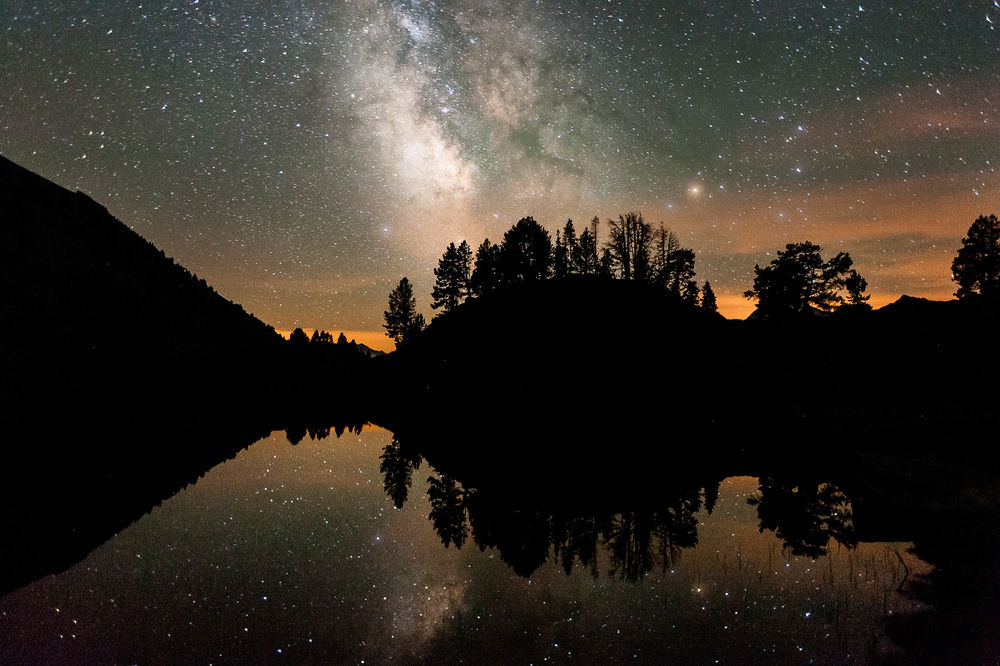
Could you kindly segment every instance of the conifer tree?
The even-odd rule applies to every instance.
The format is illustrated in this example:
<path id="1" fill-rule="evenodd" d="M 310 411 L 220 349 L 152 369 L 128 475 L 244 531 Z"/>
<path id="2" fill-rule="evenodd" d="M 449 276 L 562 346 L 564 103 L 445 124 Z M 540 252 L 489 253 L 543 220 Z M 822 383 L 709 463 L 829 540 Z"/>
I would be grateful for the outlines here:
<path id="1" fill-rule="evenodd" d="M 579 244 L 572 219 L 568 219 L 562 231 L 562 241 L 565 248 L 567 263 L 567 272 L 570 274 L 581 272 L 577 260 L 580 255 Z"/>
<path id="2" fill-rule="evenodd" d="M 569 256 L 567 248 L 564 244 L 559 230 L 557 230 L 555 243 L 553 251 L 553 267 L 554 277 L 559 278 L 565 278 L 569 272 Z"/>
<path id="3" fill-rule="evenodd" d="M 549 233 L 531 217 L 521 219 L 505 233 L 500 249 L 500 272 L 502 280 L 506 282 L 532 282 L 548 278 L 551 271 L 552 245 Z"/>
<path id="4" fill-rule="evenodd" d="M 477 249 L 474 266 L 470 280 L 470 293 L 475 296 L 481 296 L 494 290 L 500 284 L 499 263 L 499 247 L 491 243 L 487 237 Z"/>
<path id="5" fill-rule="evenodd" d="M 655 253 L 653 270 L 655 282 L 660 286 L 666 288 L 670 281 L 669 270 L 671 260 L 675 251 L 679 249 L 679 243 L 675 234 L 671 231 L 665 228 L 661 221 L 660 227 L 655 235 Z"/>
<path id="6" fill-rule="evenodd" d="M 777 256 L 767 267 L 754 266 L 755 277 L 752 289 L 745 291 L 744 296 L 758 302 L 758 309 L 770 313 L 793 311 L 802 312 L 811 307 L 826 311 L 832 310 L 844 301 L 839 292 L 845 285 L 853 264 L 849 254 L 842 251 L 828 261 L 823 261 L 820 252 L 820 247 L 809 242 L 787 244 L 785 250 L 777 252 Z"/>
<path id="7" fill-rule="evenodd" d="M 718 311 L 716 299 L 714 292 L 708 280 L 706 280 L 701 292 L 701 297 L 700 306 L 702 309 L 713 313 Z"/>
<path id="8" fill-rule="evenodd" d="M 424 319 L 422 315 L 416 312 L 416 307 L 411 285 L 406 277 L 403 277 L 397 287 L 394 288 L 389 297 L 388 310 L 384 312 L 384 326 L 389 337 L 395 341 L 398 346 L 410 340 L 424 328 Z"/>
<path id="9" fill-rule="evenodd" d="M 864 293 L 867 288 L 867 281 L 857 271 L 852 269 L 844 281 L 847 294 L 846 304 L 850 306 L 867 306 L 870 295 Z"/>
<path id="10" fill-rule="evenodd" d="M 987 216 L 979 216 L 970 227 L 952 264 L 953 279 L 960 286 L 955 295 L 960 299 L 967 299 L 971 297 L 979 296 L 987 300 L 995 300 L 1000 298 L 1000 220 L 994 215 Z"/>
<path id="11" fill-rule="evenodd" d="M 436 309 L 442 307 L 446 313 L 458 306 L 469 294 L 471 250 L 465 240 L 457 248 L 454 242 L 449 245 L 439 262 L 438 268 L 434 269 L 435 283 L 432 292 L 433 301 L 431 307 Z"/>
<path id="12" fill-rule="evenodd" d="M 697 284 L 694 280 L 695 272 L 695 254 L 693 250 L 686 248 L 676 248 L 669 256 L 666 266 L 665 286 L 669 292 L 688 302 L 694 302 L 698 292 Z"/>
<path id="13" fill-rule="evenodd" d="M 579 238 L 577 244 L 577 251 L 573 258 L 573 262 L 576 267 L 577 272 L 584 275 L 596 275 L 600 264 L 596 237 L 590 229 L 584 229 Z"/>

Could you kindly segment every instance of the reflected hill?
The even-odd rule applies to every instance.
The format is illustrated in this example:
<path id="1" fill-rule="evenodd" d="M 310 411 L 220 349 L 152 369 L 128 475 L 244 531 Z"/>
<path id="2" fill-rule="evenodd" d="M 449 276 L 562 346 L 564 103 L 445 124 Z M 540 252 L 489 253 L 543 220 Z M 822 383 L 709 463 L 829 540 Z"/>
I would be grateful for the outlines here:
<path id="1" fill-rule="evenodd" d="M 34 422 L 5 432 L 4 464 L 0 489 L 0 522 L 3 526 L 5 548 L 0 549 L 0 596 L 47 574 L 59 573 L 80 561 L 94 549 L 213 468 L 272 432 L 272 425 L 244 418 L 226 422 L 177 419 L 149 423 L 137 430 L 133 419 L 99 423 L 53 424 Z M 306 437 L 320 440 L 362 430 L 363 423 L 351 418 L 327 420 L 300 420 L 278 425 L 293 446 Z"/>
<path id="2" fill-rule="evenodd" d="M 635 582 L 654 568 L 669 569 L 685 550 L 698 544 L 697 513 L 703 509 L 712 514 L 722 480 L 732 476 L 759 476 L 759 492 L 747 501 L 756 507 L 761 531 L 774 531 L 790 554 L 815 558 L 825 555 L 832 541 L 851 549 L 857 544 L 856 518 L 869 541 L 888 541 L 880 526 L 885 518 L 885 499 L 846 466 L 835 475 L 803 460 L 764 463 L 747 456 L 741 460 L 702 454 L 664 468 L 635 465 L 627 475 L 609 464 L 600 475 L 567 459 L 562 466 L 546 467 L 546 476 L 509 470 L 487 476 L 468 456 L 443 454 L 437 438 L 431 442 L 396 435 L 380 456 L 385 492 L 398 508 L 406 503 L 416 475 L 428 475 L 429 517 L 444 546 L 462 547 L 469 540 L 481 549 L 493 548 L 516 573 L 526 578 L 550 558 L 560 562 L 568 575 L 577 563 L 596 576 L 599 553 L 607 557 L 608 574 Z M 552 445 L 551 434 L 525 427 L 520 437 L 534 446 Z M 854 511 L 854 499 L 860 501 L 860 516 Z M 582 449 L 568 458 L 586 456 Z"/>

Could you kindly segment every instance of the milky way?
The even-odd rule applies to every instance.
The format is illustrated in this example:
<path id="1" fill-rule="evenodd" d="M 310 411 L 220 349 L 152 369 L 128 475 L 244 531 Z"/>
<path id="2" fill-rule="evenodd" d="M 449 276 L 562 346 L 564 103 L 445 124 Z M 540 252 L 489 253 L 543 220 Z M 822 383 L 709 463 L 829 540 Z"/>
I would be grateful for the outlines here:
<path id="1" fill-rule="evenodd" d="M 166 3 L 13 2 L 1 8 L 3 39 L 0 78 L 0 153 L 69 188 L 84 190 L 134 229 L 275 327 L 378 330 L 387 293 L 403 274 L 415 282 L 420 303 L 427 306 L 435 261 L 450 240 L 497 240 L 516 219 L 530 214 L 550 228 L 639 209 L 650 223 L 662 222 L 698 252 L 698 278 L 711 280 L 726 314 L 744 317 L 752 308 L 739 294 L 750 285 L 753 267 L 788 242 L 811 240 L 830 252 L 849 250 L 879 304 L 904 293 L 946 299 L 954 290 L 948 267 L 966 229 L 978 214 L 1000 212 L 1000 36 L 1000 3 L 692 2 L 342 2 L 228 3 L 192 0 Z"/>

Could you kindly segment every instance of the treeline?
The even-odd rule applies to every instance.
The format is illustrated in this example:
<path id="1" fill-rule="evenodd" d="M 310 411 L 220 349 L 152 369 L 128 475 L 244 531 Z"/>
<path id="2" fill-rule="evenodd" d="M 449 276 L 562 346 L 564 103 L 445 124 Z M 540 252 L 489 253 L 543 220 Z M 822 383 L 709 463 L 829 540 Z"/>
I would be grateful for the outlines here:
<path id="1" fill-rule="evenodd" d="M 498 245 L 484 239 L 474 254 L 468 242 L 450 243 L 434 270 L 435 279 L 431 307 L 449 312 L 471 297 L 481 297 L 509 285 L 581 276 L 607 280 L 614 279 L 656 286 L 683 302 L 717 312 L 716 297 L 708 281 L 700 289 L 695 279 L 695 251 L 680 246 L 677 236 L 661 224 L 655 229 L 638 213 L 630 212 L 608 222 L 608 238 L 602 247 L 598 241 L 599 220 L 596 216 L 579 235 L 571 219 L 555 234 L 554 244 L 548 231 L 530 216 L 521 219 L 506 232 Z M 849 253 L 843 251 L 825 261 L 819 246 L 807 241 L 787 244 L 767 266 L 755 265 L 753 285 L 742 295 L 757 304 L 755 315 L 766 318 L 833 312 L 842 309 L 869 311 L 866 279 L 855 270 Z M 994 307 L 1000 299 L 1000 222 L 994 215 L 978 217 L 970 228 L 952 265 L 952 279 L 960 285 L 956 295 L 960 301 L 973 301 Z M 412 338 L 424 328 L 424 318 L 417 310 L 410 282 L 404 277 L 390 295 L 384 327 L 397 344 Z"/>
<path id="2" fill-rule="evenodd" d="M 435 280 L 431 307 L 448 313 L 470 298 L 481 297 L 510 285 L 579 276 L 608 280 L 616 279 L 657 286 L 682 301 L 713 312 L 717 311 L 716 297 L 708 281 L 700 289 L 695 279 L 695 251 L 681 246 L 677 235 L 660 224 L 657 229 L 645 221 L 640 213 L 630 212 L 608 222 L 608 240 L 601 246 L 598 240 L 600 221 L 596 216 L 578 235 L 572 218 L 556 233 L 554 243 L 549 232 L 531 217 L 522 218 L 507 231 L 499 244 L 484 239 L 474 254 L 467 241 L 449 244 L 434 270 Z M 390 295 L 384 325 L 390 338 L 400 344 L 417 334 L 424 326 L 423 316 L 417 313 L 411 283 L 404 277 Z"/>
<path id="3" fill-rule="evenodd" d="M 379 354 L 381 352 L 375 352 L 367 347 L 358 343 L 355 339 L 348 340 L 344 332 L 340 333 L 335 341 L 331 332 L 319 329 L 315 329 L 310 337 L 302 328 L 295 328 L 288 338 L 288 343 L 291 347 L 301 350 L 307 349 L 324 350 L 335 350 L 338 354 L 350 356 L 352 353 L 365 357 Z"/>

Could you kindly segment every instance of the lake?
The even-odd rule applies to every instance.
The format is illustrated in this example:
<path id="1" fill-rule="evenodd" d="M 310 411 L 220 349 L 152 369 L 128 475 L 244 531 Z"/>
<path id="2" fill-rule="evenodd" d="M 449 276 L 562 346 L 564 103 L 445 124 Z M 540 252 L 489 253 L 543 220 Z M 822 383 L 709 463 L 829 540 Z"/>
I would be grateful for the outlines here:
<path id="1" fill-rule="evenodd" d="M 43 578 L 0 598 L 0 663 L 568 663 L 868 663 L 902 654 L 885 633 L 884 619 L 921 610 L 922 604 L 900 590 L 931 567 L 908 552 L 909 543 L 857 543 L 853 548 L 830 539 L 822 554 L 796 555 L 787 540 L 761 525 L 761 485 L 754 477 L 729 477 L 721 482 L 710 514 L 703 492 L 656 514 L 641 511 L 531 520 L 506 535 L 498 533 L 497 507 L 468 513 L 469 525 L 428 518 L 442 503 L 428 496 L 429 486 L 441 487 L 442 478 L 425 461 L 412 475 L 412 486 L 400 509 L 386 493 L 380 457 L 394 439 L 388 430 L 369 429 L 291 443 L 278 431 L 220 464 L 60 574 Z M 587 539 L 566 526 L 583 525 Z M 476 541 L 500 544 L 481 550 Z"/>

